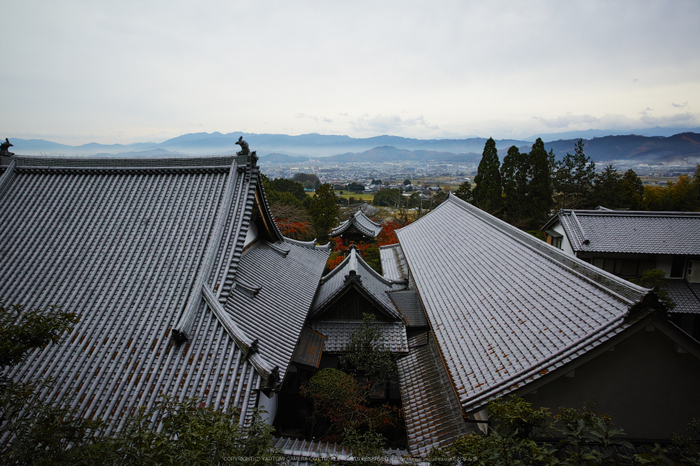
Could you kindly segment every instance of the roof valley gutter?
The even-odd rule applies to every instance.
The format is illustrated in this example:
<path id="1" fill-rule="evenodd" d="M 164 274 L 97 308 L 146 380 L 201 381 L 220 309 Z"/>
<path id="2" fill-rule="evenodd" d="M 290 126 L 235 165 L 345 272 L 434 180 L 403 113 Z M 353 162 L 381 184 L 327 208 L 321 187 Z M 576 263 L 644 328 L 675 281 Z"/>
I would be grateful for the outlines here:
<path id="1" fill-rule="evenodd" d="M 628 313 L 624 315 L 611 320 L 598 327 L 595 331 L 588 335 L 579 339 L 567 347 L 558 351 L 544 359 L 533 364 L 528 368 L 524 369 L 499 383 L 497 386 L 492 388 L 486 392 L 468 398 L 461 403 L 464 406 L 473 401 L 481 402 L 486 398 L 493 396 L 500 391 L 506 386 L 517 383 L 559 362 L 569 355 L 575 353 L 580 350 L 580 347 L 587 345 L 600 333 L 614 330 L 624 323 Z M 481 404 L 473 407 L 473 408 L 480 407 Z M 547 367 L 543 367 L 546 363 Z"/>
<path id="2" fill-rule="evenodd" d="M 194 317 L 198 306 L 202 298 L 202 288 L 206 280 L 210 275 L 211 269 L 213 265 L 215 255 L 219 248 L 225 225 L 235 192 L 234 188 L 238 175 L 237 164 L 235 159 L 234 159 L 229 170 L 228 180 L 224 197 L 221 204 L 211 238 L 199 273 L 186 306 L 182 314 L 172 332 L 173 337 L 177 340 L 183 341 L 189 339 Z"/>

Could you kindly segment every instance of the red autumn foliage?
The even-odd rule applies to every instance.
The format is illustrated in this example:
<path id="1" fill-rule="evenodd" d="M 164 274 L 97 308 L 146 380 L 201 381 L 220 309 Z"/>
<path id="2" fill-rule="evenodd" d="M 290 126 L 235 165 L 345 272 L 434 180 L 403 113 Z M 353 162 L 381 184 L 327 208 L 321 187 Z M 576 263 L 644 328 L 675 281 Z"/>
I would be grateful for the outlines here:
<path id="1" fill-rule="evenodd" d="M 331 270 L 335 269 L 338 265 L 340 265 L 345 258 L 343 255 L 337 255 L 336 257 L 330 258 L 327 264 L 327 267 Z"/>
<path id="2" fill-rule="evenodd" d="M 310 222 L 298 221 L 290 221 L 290 219 L 284 218 L 279 218 L 275 220 L 280 230 L 284 236 L 295 239 L 303 239 L 310 234 L 311 227 Z"/>
<path id="3" fill-rule="evenodd" d="M 398 239 L 396 235 L 395 230 L 404 227 L 399 222 L 391 221 L 387 222 L 383 225 L 383 228 L 377 237 L 377 242 L 379 246 L 383 246 L 398 243 Z"/>

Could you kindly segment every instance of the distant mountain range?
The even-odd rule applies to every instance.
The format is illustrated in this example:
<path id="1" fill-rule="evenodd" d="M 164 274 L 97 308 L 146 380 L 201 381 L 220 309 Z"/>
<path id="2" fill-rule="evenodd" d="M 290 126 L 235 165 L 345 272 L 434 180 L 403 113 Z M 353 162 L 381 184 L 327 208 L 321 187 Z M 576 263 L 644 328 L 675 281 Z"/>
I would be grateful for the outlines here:
<path id="1" fill-rule="evenodd" d="M 159 143 L 145 143 L 104 145 L 95 143 L 78 146 L 69 146 L 39 139 L 11 139 L 13 152 L 24 155 L 77 155 L 81 156 L 96 155 L 115 157 L 152 157 L 231 154 L 241 149 L 235 143 L 241 135 L 259 155 L 261 164 L 298 163 L 318 158 L 337 163 L 372 163 L 405 161 L 409 160 L 436 163 L 470 163 L 479 160 L 487 138 L 447 139 L 424 140 L 391 136 L 367 138 L 313 134 L 295 136 L 270 134 L 234 133 L 224 134 L 216 132 L 187 134 Z M 686 163 L 691 165 L 700 161 L 700 127 L 693 131 L 669 136 L 648 136 L 638 135 L 591 137 L 585 139 L 585 153 L 597 162 L 624 160 L 636 163 Z M 572 152 L 578 137 L 545 141 L 546 150 L 552 149 L 558 158 Z M 496 141 L 500 156 L 504 156 L 508 148 L 515 145 L 523 152 L 529 152 L 533 141 L 504 139 Z"/>

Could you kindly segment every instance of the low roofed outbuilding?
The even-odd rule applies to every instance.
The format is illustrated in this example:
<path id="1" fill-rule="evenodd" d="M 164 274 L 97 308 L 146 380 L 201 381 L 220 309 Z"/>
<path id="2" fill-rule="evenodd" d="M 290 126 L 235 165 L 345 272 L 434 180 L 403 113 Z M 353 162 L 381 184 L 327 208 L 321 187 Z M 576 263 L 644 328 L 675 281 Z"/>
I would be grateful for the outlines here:
<path id="1" fill-rule="evenodd" d="M 585 253 L 621 253 L 654 254 L 695 255 L 700 254 L 700 212 L 661 212 L 639 211 L 619 211 L 606 209 L 590 210 L 566 210 L 560 211 L 542 227 L 543 231 L 551 230 L 556 223 L 561 223 L 573 251 L 578 255 Z"/>

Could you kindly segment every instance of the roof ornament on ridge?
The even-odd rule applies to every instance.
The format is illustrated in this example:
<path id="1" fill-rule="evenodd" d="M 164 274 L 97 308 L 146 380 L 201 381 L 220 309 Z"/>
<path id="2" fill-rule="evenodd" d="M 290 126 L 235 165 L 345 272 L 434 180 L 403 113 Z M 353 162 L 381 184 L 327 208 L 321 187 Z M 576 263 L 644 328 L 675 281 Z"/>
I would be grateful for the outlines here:
<path id="1" fill-rule="evenodd" d="M 250 154 L 249 146 L 247 142 L 243 140 L 242 136 L 240 136 L 238 140 L 235 144 L 241 146 L 241 150 L 236 153 L 236 155 L 246 155 L 246 156 Z"/>
<path id="2" fill-rule="evenodd" d="M 8 138 L 5 138 L 5 141 L 0 144 L 0 156 L 12 156 L 15 154 L 11 152 L 9 152 L 9 147 L 10 147 L 14 146 L 9 142 Z"/>
<path id="3" fill-rule="evenodd" d="M 235 153 L 239 156 L 248 156 L 249 160 L 248 161 L 251 167 L 256 167 L 258 158 L 256 152 L 257 151 L 250 151 L 249 146 L 247 142 L 243 140 L 241 135 L 238 140 L 235 144 L 241 146 L 241 150 Z"/>
<path id="4" fill-rule="evenodd" d="M 348 258 L 348 272 L 344 278 L 344 281 L 352 280 L 356 280 L 360 281 L 362 276 L 357 274 L 358 265 L 357 258 L 357 246 L 354 244 L 350 246 L 350 254 Z"/>

